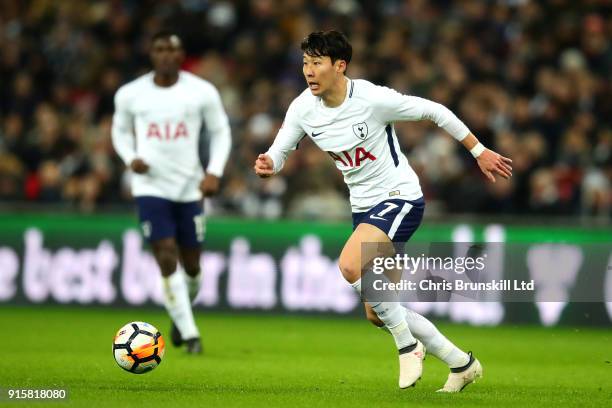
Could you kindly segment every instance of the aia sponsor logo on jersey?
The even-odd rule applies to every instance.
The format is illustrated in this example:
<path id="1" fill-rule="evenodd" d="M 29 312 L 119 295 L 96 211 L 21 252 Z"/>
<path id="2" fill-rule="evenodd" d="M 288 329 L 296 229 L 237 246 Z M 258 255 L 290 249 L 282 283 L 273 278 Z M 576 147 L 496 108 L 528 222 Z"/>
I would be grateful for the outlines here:
<path id="1" fill-rule="evenodd" d="M 170 123 L 158 124 L 153 122 L 148 125 L 147 131 L 146 135 L 147 139 L 154 138 L 161 140 L 175 140 L 182 137 L 188 138 L 188 133 L 187 126 L 182 121 L 177 124 Z"/>
<path id="2" fill-rule="evenodd" d="M 354 167 L 359 167 L 368 160 L 374 161 L 376 158 L 373 154 L 367 151 L 362 147 L 357 147 L 354 152 L 355 153 L 344 151 L 338 154 L 331 152 L 327 152 L 334 160 L 339 162 L 343 164 L 344 166 L 353 168 Z"/>

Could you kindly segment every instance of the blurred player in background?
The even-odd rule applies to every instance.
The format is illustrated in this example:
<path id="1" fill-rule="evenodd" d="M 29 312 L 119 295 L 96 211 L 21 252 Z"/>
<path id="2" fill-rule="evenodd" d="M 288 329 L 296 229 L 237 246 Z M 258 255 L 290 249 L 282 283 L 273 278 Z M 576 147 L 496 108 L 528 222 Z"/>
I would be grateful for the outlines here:
<path id="1" fill-rule="evenodd" d="M 417 176 L 400 150 L 393 124 L 397 121 L 431 120 L 444 129 L 472 153 L 482 171 L 490 181 L 495 182 L 495 174 L 507 178 L 511 177 L 510 160 L 484 147 L 462 122 L 449 110 L 440 104 L 417 97 L 403 95 L 391 89 L 373 84 L 364 80 L 353 80 L 346 77 L 345 73 L 352 56 L 352 48 L 343 34 L 336 31 L 311 33 L 301 44 L 303 55 L 303 71 L 308 88 L 289 105 L 283 125 L 268 152 L 258 155 L 254 168 L 259 177 L 269 177 L 281 170 L 290 151 L 295 150 L 300 140 L 306 135 L 331 156 L 349 188 L 353 217 L 354 232 L 345 245 L 339 259 L 339 267 L 345 279 L 362 295 L 361 284 L 362 267 L 371 260 L 362 258 L 362 243 L 385 243 L 401 245 L 408 241 L 421 222 L 425 204 Z M 422 373 L 422 363 L 426 350 L 447 363 L 451 372 L 441 392 L 458 392 L 482 375 L 482 367 L 479 361 L 453 344 L 426 318 L 401 306 L 400 302 L 378 301 L 365 297 L 367 318 L 377 326 L 386 328 L 393 335 L 399 354 L 399 387 L 404 388 L 414 385 Z"/>
<path id="2" fill-rule="evenodd" d="M 172 320 L 171 339 L 175 346 L 186 344 L 187 352 L 196 354 L 202 351 L 199 331 L 195 323 L 191 305 L 201 286 L 200 256 L 205 230 L 202 197 L 216 194 L 231 147 L 231 137 L 229 123 L 217 89 L 210 83 L 190 73 L 180 70 L 184 55 L 180 37 L 170 32 L 160 32 L 153 37 L 150 56 L 154 70 L 123 86 L 116 93 L 112 132 L 113 145 L 121 158 L 132 171 L 132 194 L 135 198 L 143 233 L 150 244 L 162 274 L 165 306 Z M 200 161 L 198 146 L 202 125 L 211 136 L 210 159 L 205 174 Z"/>

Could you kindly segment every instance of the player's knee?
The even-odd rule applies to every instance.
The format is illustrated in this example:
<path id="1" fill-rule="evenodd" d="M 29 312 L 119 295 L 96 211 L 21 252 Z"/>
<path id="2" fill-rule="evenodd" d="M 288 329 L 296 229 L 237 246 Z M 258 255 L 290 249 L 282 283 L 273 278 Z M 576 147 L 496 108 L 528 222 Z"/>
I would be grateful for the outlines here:
<path id="1" fill-rule="evenodd" d="M 343 276 L 349 283 L 353 283 L 360 279 L 361 277 L 360 269 L 357 264 L 353 261 L 345 259 L 344 260 L 342 256 L 339 261 L 339 268 Z"/>
<path id="2" fill-rule="evenodd" d="M 182 259 L 182 264 L 184 268 L 186 274 L 191 277 L 195 277 L 199 274 L 201 270 L 200 263 L 200 257 L 199 253 L 195 254 L 190 254 L 188 257 L 183 254 Z"/>
<path id="3" fill-rule="evenodd" d="M 176 269 L 178 261 L 178 256 L 176 248 L 172 245 L 158 245 L 154 250 L 156 259 L 163 275 L 167 276 L 173 273 Z"/>

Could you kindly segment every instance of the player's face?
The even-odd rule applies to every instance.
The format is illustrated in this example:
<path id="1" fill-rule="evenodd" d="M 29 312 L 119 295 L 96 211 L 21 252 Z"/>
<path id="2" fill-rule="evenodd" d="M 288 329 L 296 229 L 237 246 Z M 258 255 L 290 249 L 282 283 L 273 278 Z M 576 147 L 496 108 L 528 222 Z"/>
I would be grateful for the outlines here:
<path id="1" fill-rule="evenodd" d="M 345 61 L 337 60 L 333 65 L 329 56 L 310 56 L 304 53 L 303 58 L 303 73 L 309 88 L 314 96 L 320 96 L 326 93 L 344 72 Z"/>
<path id="2" fill-rule="evenodd" d="M 156 73 L 164 75 L 177 75 L 184 58 L 184 55 L 181 43 L 179 38 L 175 36 L 171 36 L 167 38 L 158 38 L 152 45 L 150 55 L 153 67 Z"/>

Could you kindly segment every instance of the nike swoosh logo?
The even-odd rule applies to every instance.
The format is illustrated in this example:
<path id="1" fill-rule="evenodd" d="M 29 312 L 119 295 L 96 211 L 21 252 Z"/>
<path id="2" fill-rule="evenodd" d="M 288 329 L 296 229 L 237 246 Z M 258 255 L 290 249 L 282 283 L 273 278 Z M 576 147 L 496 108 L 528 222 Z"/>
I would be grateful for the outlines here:
<path id="1" fill-rule="evenodd" d="M 385 218 L 374 215 L 370 215 L 370 218 L 373 219 L 377 219 L 386 221 L 386 219 Z"/>
<path id="2" fill-rule="evenodd" d="M 315 137 L 320 135 L 325 132 L 323 130 L 322 132 L 316 133 L 313 132 L 312 135 L 312 137 Z"/>

